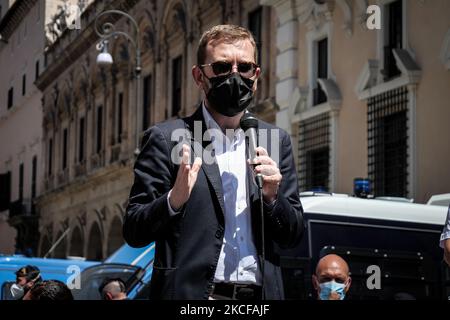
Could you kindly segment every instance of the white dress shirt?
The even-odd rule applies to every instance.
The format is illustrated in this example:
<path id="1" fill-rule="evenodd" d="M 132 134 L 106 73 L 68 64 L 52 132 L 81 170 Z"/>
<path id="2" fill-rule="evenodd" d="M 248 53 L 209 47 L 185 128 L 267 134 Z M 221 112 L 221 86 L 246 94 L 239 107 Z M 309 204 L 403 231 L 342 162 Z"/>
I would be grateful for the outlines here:
<path id="1" fill-rule="evenodd" d="M 232 130 L 225 135 L 203 104 L 203 114 L 207 128 L 211 133 L 215 159 L 219 168 L 223 191 L 225 210 L 225 229 L 223 242 L 213 282 L 228 282 L 261 285 L 261 274 L 259 266 L 257 251 L 253 239 L 247 185 L 247 169 L 245 135 L 242 129 Z M 180 213 L 173 210 L 169 204 L 169 214 L 174 215 Z"/>

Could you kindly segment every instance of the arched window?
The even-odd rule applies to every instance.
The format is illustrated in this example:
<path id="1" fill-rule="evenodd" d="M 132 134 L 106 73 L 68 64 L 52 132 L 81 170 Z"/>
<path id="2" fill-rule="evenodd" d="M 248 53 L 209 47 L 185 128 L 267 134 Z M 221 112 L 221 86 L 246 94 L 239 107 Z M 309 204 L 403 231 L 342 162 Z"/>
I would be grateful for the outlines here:
<path id="1" fill-rule="evenodd" d="M 113 253 L 124 244 L 124 241 L 122 233 L 122 224 L 121 220 L 117 217 L 115 217 L 112 222 L 111 225 L 108 238 L 108 250 L 107 255 L 109 256 Z"/>
<path id="2" fill-rule="evenodd" d="M 87 259 L 90 260 L 103 260 L 102 239 L 100 228 L 98 224 L 94 223 L 90 230 L 89 235 L 88 246 Z"/>
<path id="3" fill-rule="evenodd" d="M 72 233 L 72 236 L 70 242 L 70 251 L 69 255 L 71 256 L 82 257 L 84 256 L 83 247 L 84 243 L 82 233 L 80 228 L 76 227 Z"/>
<path id="4" fill-rule="evenodd" d="M 54 250 L 53 255 L 54 258 L 66 259 L 67 246 L 67 242 L 65 238 L 61 240 Z M 60 231 L 55 239 L 55 243 L 60 239 L 63 233 L 61 232 Z"/>
<path id="5" fill-rule="evenodd" d="M 40 256 L 42 256 L 42 257 L 48 252 L 51 247 L 51 242 L 48 235 L 45 235 L 42 240 L 41 243 L 40 252 Z"/>

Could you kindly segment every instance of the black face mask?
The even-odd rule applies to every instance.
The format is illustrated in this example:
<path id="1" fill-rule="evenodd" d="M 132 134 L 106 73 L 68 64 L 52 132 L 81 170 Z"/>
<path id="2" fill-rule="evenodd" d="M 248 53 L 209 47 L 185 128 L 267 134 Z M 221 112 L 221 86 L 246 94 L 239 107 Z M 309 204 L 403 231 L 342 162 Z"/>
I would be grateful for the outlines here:
<path id="1" fill-rule="evenodd" d="M 211 84 L 211 87 L 206 96 L 212 108 L 219 113 L 225 116 L 231 117 L 236 115 L 243 111 L 251 103 L 253 96 L 253 90 L 252 90 L 254 82 L 253 80 L 241 77 L 239 73 L 236 72 L 229 75 L 210 78 L 208 78 Z"/>

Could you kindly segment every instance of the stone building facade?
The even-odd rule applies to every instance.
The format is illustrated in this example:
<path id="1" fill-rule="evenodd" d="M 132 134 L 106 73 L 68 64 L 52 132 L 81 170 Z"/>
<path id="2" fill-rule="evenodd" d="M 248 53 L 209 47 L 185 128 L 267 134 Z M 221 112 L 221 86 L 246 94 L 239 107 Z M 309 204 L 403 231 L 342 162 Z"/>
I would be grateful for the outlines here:
<path id="1" fill-rule="evenodd" d="M 1 72 L 0 87 L 0 162 L 0 253 L 16 253 L 35 255 L 39 239 L 38 224 L 39 215 L 35 203 L 42 190 L 43 173 L 42 148 L 42 122 L 43 116 L 41 103 L 42 93 L 34 83 L 46 68 L 45 49 L 60 33 L 61 27 L 69 24 L 78 12 L 82 12 L 90 0 L 39 1 L 35 0 L 1 0 L 0 5 L 0 68 Z M 59 30 L 49 28 L 49 26 L 58 26 Z"/>
<path id="2" fill-rule="evenodd" d="M 449 117 L 450 81 L 450 2 L 438 0 L 425 1 L 413 0 L 334 0 L 326 1 L 304 0 L 263 0 L 261 4 L 273 6 L 277 16 L 277 31 L 276 102 L 279 107 L 276 117 L 277 125 L 289 131 L 294 143 L 301 190 L 319 189 L 333 192 L 353 194 L 353 179 L 360 177 L 372 179 L 374 196 L 412 197 L 416 202 L 425 203 L 432 194 L 448 193 L 450 189 L 450 151 L 447 140 L 450 135 Z M 375 17 L 379 17 L 380 29 L 370 29 L 367 24 L 369 16 L 372 24 Z M 373 17 L 374 11 L 366 12 L 372 4 L 379 15 Z"/>
<path id="3" fill-rule="evenodd" d="M 144 130 L 157 122 L 191 114 L 203 97 L 191 78 L 191 66 L 196 63 L 196 46 L 203 31 L 218 23 L 234 23 L 249 27 L 257 39 L 262 70 L 253 111 L 260 117 L 288 131 L 291 135 L 302 190 L 318 189 L 353 194 L 353 178 L 366 177 L 372 179 L 375 195 L 409 197 L 423 203 L 433 194 L 450 192 L 450 150 L 447 146 L 450 92 L 450 2 L 443 0 L 241 0 L 213 1 L 169 0 L 118 0 L 100 1 L 85 1 L 78 29 L 54 30 L 43 55 L 43 67 L 35 83 L 43 95 L 31 105 L 40 107 L 41 114 L 26 112 L 27 120 L 39 119 L 41 135 L 37 143 L 39 177 L 36 207 L 39 219 L 38 253 L 43 256 L 58 239 L 63 238 L 53 253 L 53 257 L 82 256 L 91 259 L 103 259 L 123 243 L 121 225 L 132 180 L 133 153 Z M 99 38 L 94 27 L 95 16 L 107 9 L 118 9 L 128 13 L 138 22 L 142 51 L 142 95 L 136 100 L 136 82 L 134 72 L 134 47 L 124 37 L 109 40 L 108 49 L 114 59 L 113 66 L 100 68 L 96 63 Z M 371 30 L 367 27 L 368 5 L 376 5 L 380 12 L 381 29 Z M 117 30 L 134 35 L 133 24 L 118 16 L 108 17 Z M 20 125 L 0 118 L 0 128 L 7 123 L 9 135 Z M 0 175 L 14 162 L 2 158 Z M 46 6 L 44 14 L 46 23 L 50 6 Z"/>
<path id="4" fill-rule="evenodd" d="M 33 203 L 41 191 L 40 184 L 42 173 L 40 166 L 42 128 L 41 124 L 42 112 L 40 105 L 41 93 L 33 83 L 43 68 L 43 53 L 45 45 L 45 36 L 43 32 L 45 20 L 44 9 L 36 0 L 24 0 L 22 1 L 1 1 L 0 40 L 0 156 L 0 253 L 10 253 L 35 254 L 34 245 L 38 240 L 37 226 L 38 220 Z"/>

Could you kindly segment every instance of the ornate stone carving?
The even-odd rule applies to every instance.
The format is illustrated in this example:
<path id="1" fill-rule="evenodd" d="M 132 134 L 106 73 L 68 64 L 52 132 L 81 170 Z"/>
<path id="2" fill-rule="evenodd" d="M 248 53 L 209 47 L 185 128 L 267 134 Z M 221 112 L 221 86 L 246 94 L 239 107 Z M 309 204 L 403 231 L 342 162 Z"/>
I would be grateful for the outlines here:
<path id="1" fill-rule="evenodd" d="M 353 27 L 352 29 L 353 21 L 353 16 L 351 3 L 347 0 L 336 0 L 336 1 L 338 5 L 341 9 L 343 13 L 344 18 L 344 22 L 342 26 L 342 28 L 346 33 L 348 37 L 352 36 L 353 32 Z"/>
<path id="2" fill-rule="evenodd" d="M 306 24 L 309 29 L 318 29 L 325 23 L 331 20 L 333 13 L 335 4 L 334 0 L 321 0 L 323 1 L 315 0 L 297 0 L 297 5 L 298 19 L 300 23 Z"/>
<path id="3" fill-rule="evenodd" d="M 342 97 L 341 92 L 336 82 L 332 79 L 317 79 L 318 82 L 321 87 L 324 91 L 327 97 L 327 101 L 330 105 L 332 108 L 337 109 L 341 107 L 342 101 Z"/>
<path id="4" fill-rule="evenodd" d="M 309 86 L 299 86 L 301 87 L 296 87 L 291 98 L 289 107 L 291 116 L 297 115 L 304 111 L 306 111 L 308 106 L 307 104 L 309 92 Z"/>
<path id="5" fill-rule="evenodd" d="M 155 43 L 154 32 L 153 32 L 151 27 L 149 26 L 147 26 L 143 31 L 143 36 L 142 47 L 144 51 L 151 50 L 149 51 L 154 52 L 155 47 Z"/>
<path id="6" fill-rule="evenodd" d="M 64 219 L 62 222 L 61 220 L 61 225 L 63 230 L 67 230 L 69 226 L 69 218 Z"/>
<path id="7" fill-rule="evenodd" d="M 230 23 L 232 19 L 232 18 L 235 14 L 234 9 L 234 1 L 232 0 L 221 0 L 220 3 L 220 5 L 222 9 L 222 22 L 225 23 Z"/>
<path id="8" fill-rule="evenodd" d="M 71 5 L 68 0 L 59 0 L 63 3 L 59 5 L 58 4 L 56 13 L 50 18 L 50 22 L 46 25 L 47 37 L 47 43 L 53 43 L 61 35 L 68 26 L 68 22 L 67 20 L 70 16 L 71 11 L 69 7 Z M 84 0 L 83 5 L 84 7 Z"/>
<path id="9" fill-rule="evenodd" d="M 79 223 L 82 227 L 83 229 L 86 225 L 87 219 L 87 214 L 85 209 L 82 209 L 82 210 L 79 216 L 77 216 L 77 221 L 78 219 Z"/>

